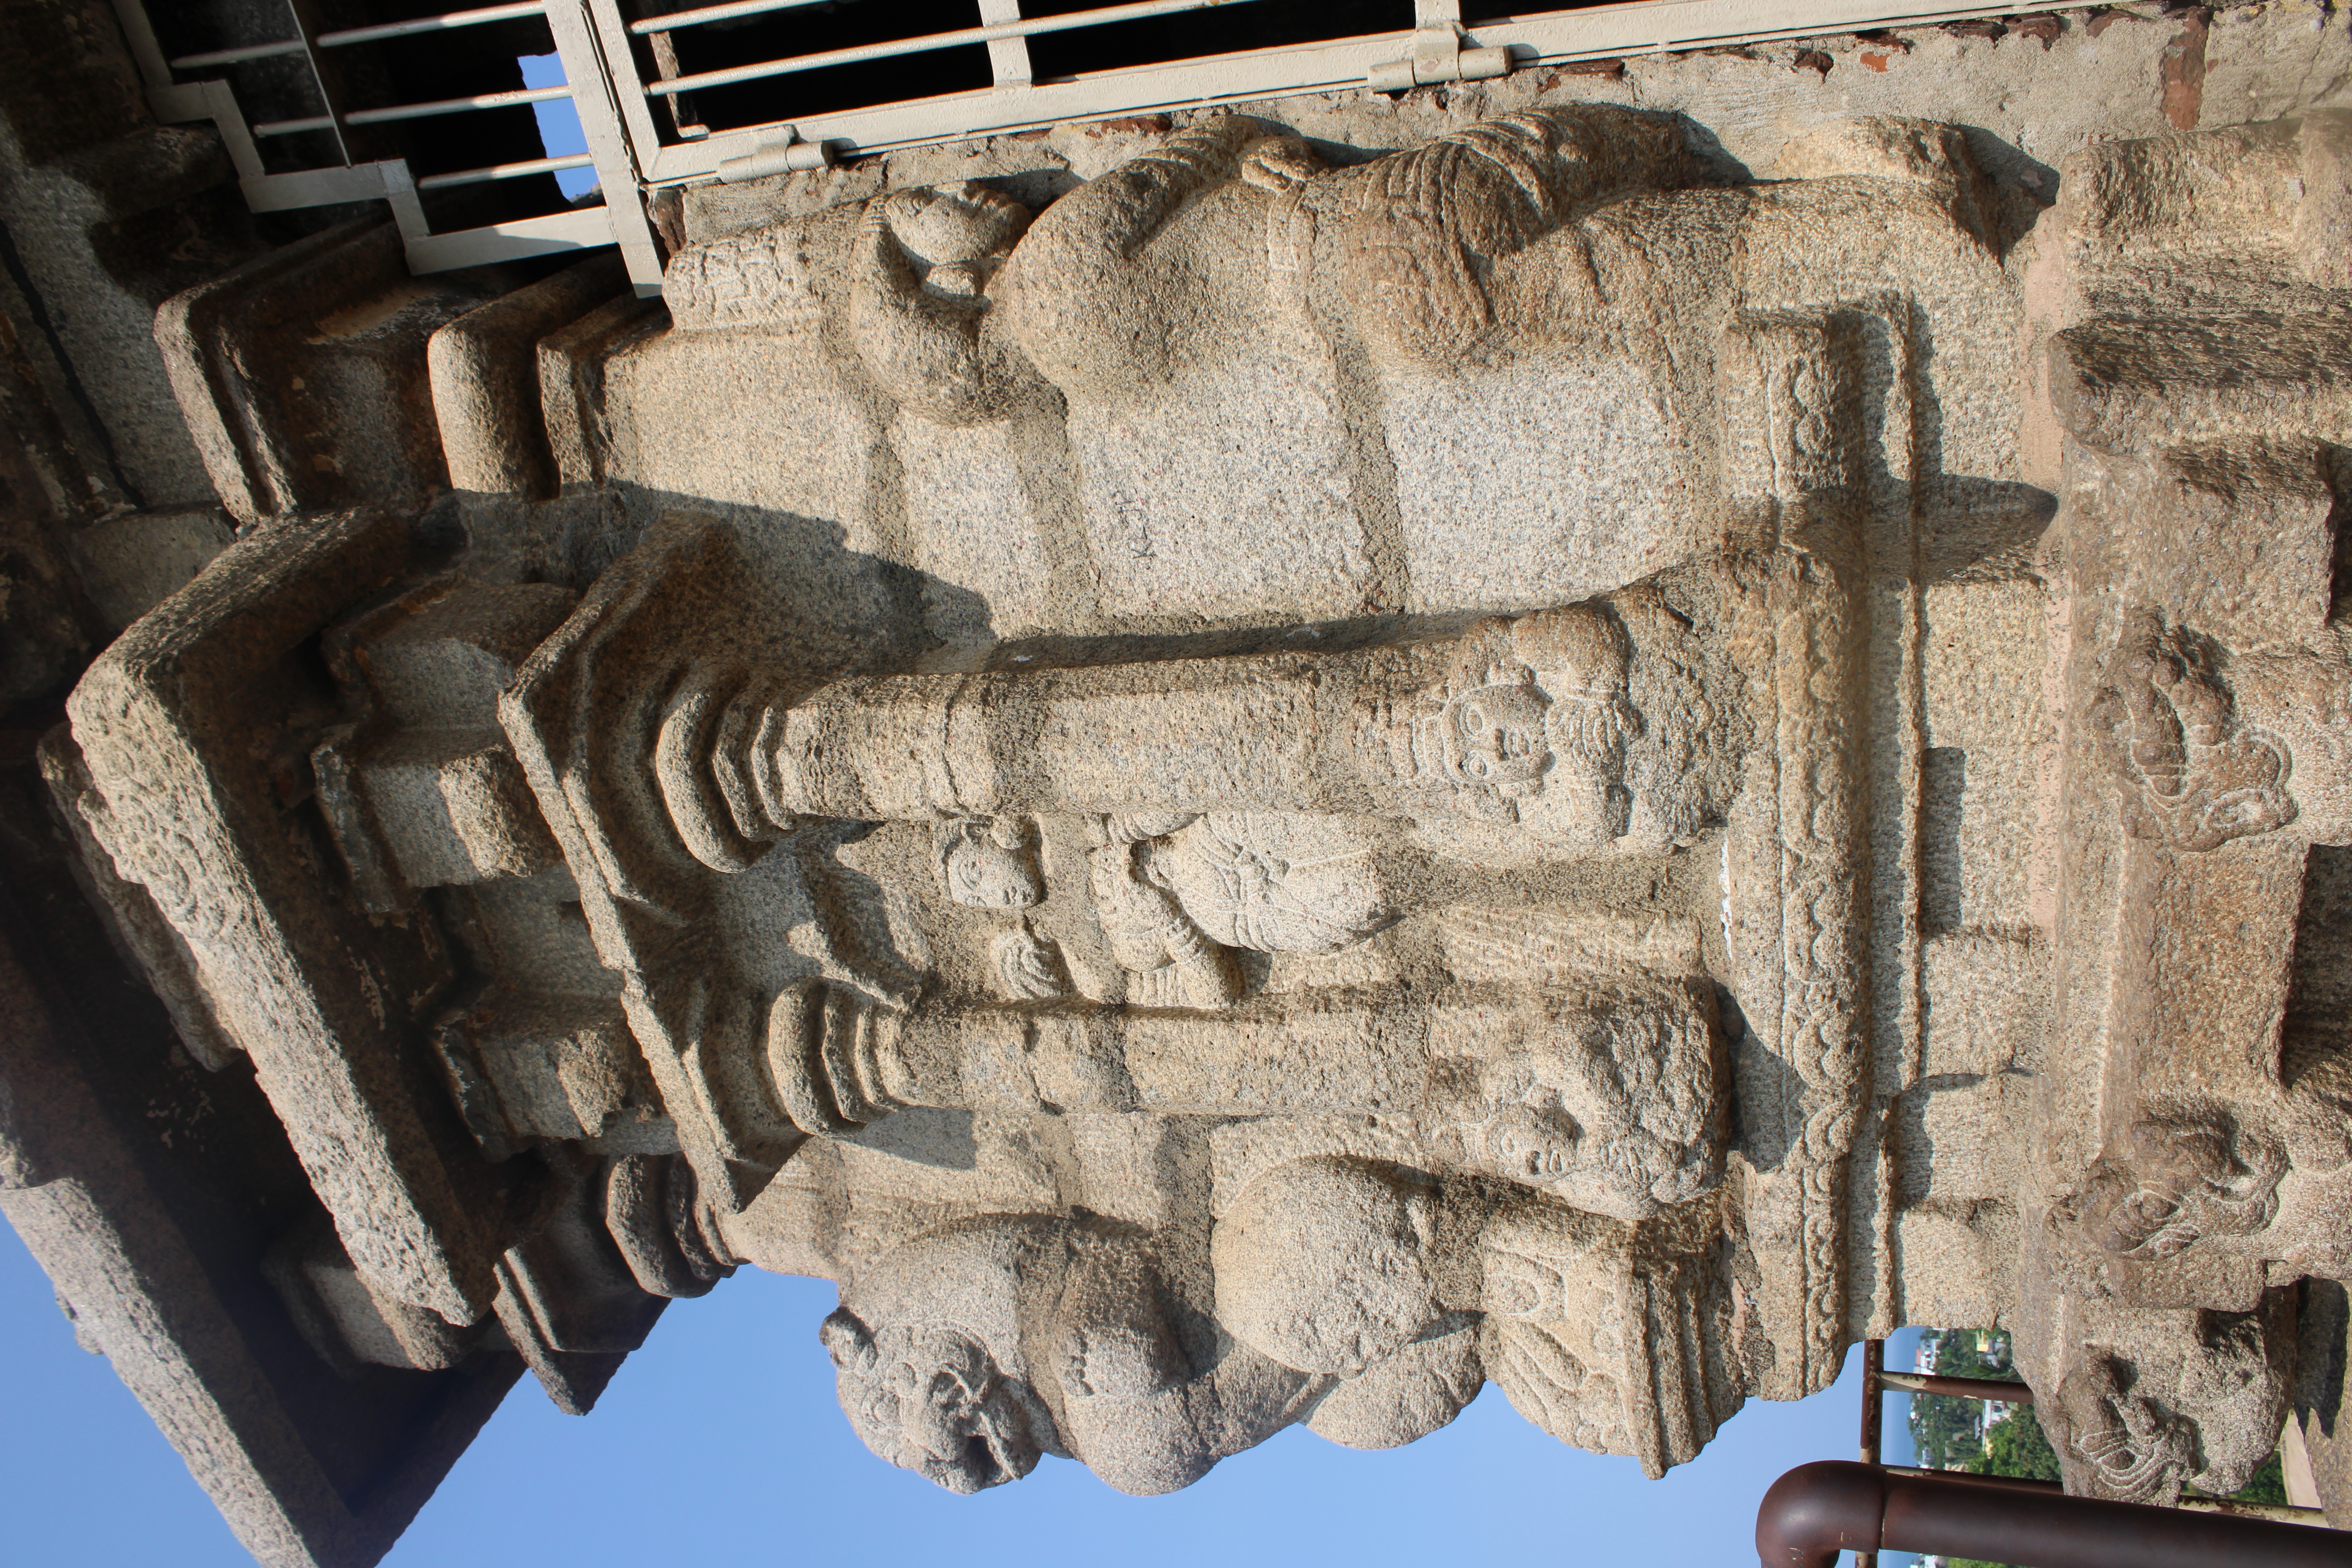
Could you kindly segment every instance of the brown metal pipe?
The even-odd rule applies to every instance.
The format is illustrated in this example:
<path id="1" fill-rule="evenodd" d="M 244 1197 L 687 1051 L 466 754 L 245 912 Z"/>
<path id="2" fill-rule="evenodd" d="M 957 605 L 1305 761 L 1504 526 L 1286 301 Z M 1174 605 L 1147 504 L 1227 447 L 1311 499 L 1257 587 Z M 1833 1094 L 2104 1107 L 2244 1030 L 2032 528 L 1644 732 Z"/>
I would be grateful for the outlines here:
<path id="1" fill-rule="evenodd" d="M 1883 1402 L 1881 1379 L 1884 1374 L 1884 1341 L 1872 1340 L 1865 1342 L 1862 1373 L 1862 1406 L 1860 1428 L 1860 1462 L 1875 1466 L 1881 1460 Z"/>
<path id="2" fill-rule="evenodd" d="M 1882 1425 L 1884 1393 L 1881 1379 L 1885 1372 L 1884 1340 L 1872 1339 L 1865 1342 L 1862 1373 L 1862 1402 L 1859 1461 L 1864 1465 L 1875 1467 L 1882 1463 Z M 1856 1552 L 1853 1568 L 1878 1568 L 1876 1552 Z"/>
<path id="3" fill-rule="evenodd" d="M 1840 1551 L 1933 1552 L 2043 1568 L 2352 1568 L 2352 1533 L 1984 1484 L 1982 1480 L 1904 1476 L 1853 1462 L 1818 1461 L 1793 1468 L 1772 1485 L 1759 1508 L 1756 1541 L 1761 1568 L 1833 1568 Z"/>
<path id="4" fill-rule="evenodd" d="M 1939 1479 L 1980 1486 L 1999 1486 L 2011 1489 L 2062 1493 L 2065 1490 L 2060 1482 L 2032 1478 L 2002 1476 L 1962 1470 L 1945 1471 L 1925 1467 L 1885 1464 L 1879 1467 L 1891 1475 Z"/>
<path id="5" fill-rule="evenodd" d="M 2328 1528 L 2324 1510 L 2313 1507 L 2248 1502 L 2185 1491 L 2175 1505 L 2178 1509 L 2263 1519 L 2304 1527 Z M 1985 1475 L 1966 1471 L 1942 1471 L 1916 1467 L 1881 1465 L 1890 1475 L 1919 1477 L 1979 1485 L 1993 1485 L 2053 1493 L 2064 1491 L 2060 1482 L 2024 1478 Z"/>
<path id="6" fill-rule="evenodd" d="M 1998 1400 L 2011 1405 L 2032 1405 L 2032 1390 L 2021 1382 L 1972 1378 L 1933 1374 L 1918 1374 L 1887 1371 L 1881 1373 L 1880 1381 L 1885 1389 L 1920 1394 L 1951 1395 L 1983 1401 Z"/>

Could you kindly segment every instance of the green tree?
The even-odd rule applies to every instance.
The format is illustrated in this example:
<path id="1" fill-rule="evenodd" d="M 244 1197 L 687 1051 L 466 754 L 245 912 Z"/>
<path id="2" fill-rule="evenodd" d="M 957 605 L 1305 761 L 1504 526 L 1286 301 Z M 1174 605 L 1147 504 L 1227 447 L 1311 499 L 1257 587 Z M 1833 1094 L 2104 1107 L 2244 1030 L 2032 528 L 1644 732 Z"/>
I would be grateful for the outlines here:
<path id="1" fill-rule="evenodd" d="M 1972 1426 L 1974 1401 L 1919 1395 L 1913 1400 L 1912 1428 L 1923 1462 L 1941 1467 L 1956 1458 L 1975 1473 L 2053 1481 L 2061 1480 L 2058 1460 L 2031 1405 L 2012 1406 L 2002 1419 L 1983 1427 L 1980 1440 Z M 2006 1334 L 1998 1331 L 1953 1331 L 1940 1337 L 1934 1369 L 1943 1375 L 2013 1379 Z M 2274 1452 L 2243 1489 L 2231 1495 L 2233 1500 L 2282 1505 L 2285 1500 L 2281 1458 Z M 2013 1568 L 2010 1565 L 1951 1557 L 1948 1568 Z"/>
<path id="2" fill-rule="evenodd" d="M 1984 1456 L 1972 1468 L 1981 1474 L 2055 1481 L 2061 1479 L 2059 1464 L 2032 1406 L 2014 1406 L 2004 1419 L 1991 1425 L 1986 1432 Z"/>
<path id="3" fill-rule="evenodd" d="M 2281 1456 L 2275 1450 L 2255 1473 L 2246 1487 L 2230 1495 L 2231 1500 L 2278 1505 L 2284 1505 L 2288 1501 L 2284 1488 Z"/>
<path id="4" fill-rule="evenodd" d="M 1955 1396 L 1921 1394 L 1913 1396 L 1910 1413 L 1910 1430 L 1921 1464 L 1933 1468 L 1968 1468 L 1982 1450 L 1978 1426 L 1979 1406 L 1976 1401 Z"/>
<path id="5" fill-rule="evenodd" d="M 1981 1468 L 1985 1440 L 1980 1402 L 1958 1396 L 1922 1394 L 1912 1398 L 1909 1423 L 1914 1446 L 1922 1465 L 1938 1468 Z M 1935 1348 L 1933 1369 L 1937 1374 L 2015 1381 L 2006 1331 L 1973 1329 L 1940 1331 Z"/>

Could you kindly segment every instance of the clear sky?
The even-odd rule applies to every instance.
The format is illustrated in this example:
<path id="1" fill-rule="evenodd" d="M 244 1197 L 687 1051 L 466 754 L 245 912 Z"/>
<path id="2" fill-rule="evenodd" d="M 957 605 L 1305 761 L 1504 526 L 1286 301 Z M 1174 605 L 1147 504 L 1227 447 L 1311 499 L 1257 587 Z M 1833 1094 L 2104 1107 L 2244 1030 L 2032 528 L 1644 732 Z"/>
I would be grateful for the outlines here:
<path id="1" fill-rule="evenodd" d="M 558 100 L 533 104 L 543 146 L 549 157 L 583 154 L 588 151 L 584 132 L 573 103 Z M 566 79 L 559 55 L 551 54 L 518 58 L 527 88 L 541 88 L 563 85 Z M 597 185 L 595 171 L 585 167 L 559 172 L 555 177 L 565 198 L 576 198 Z"/>
<path id="2" fill-rule="evenodd" d="M 517 1387 L 386 1562 L 393 1567 L 638 1568 L 708 1563 L 744 1568 L 800 1563 L 1204 1568 L 1342 1563 L 1357 1568 L 1474 1563 L 1748 1568 L 1759 1496 L 1783 1470 L 1812 1458 L 1855 1457 L 1857 1361 L 1834 1388 L 1798 1405 L 1749 1404 L 1694 1462 L 1651 1484 L 1633 1461 L 1569 1449 L 1524 1422 L 1493 1386 L 1450 1427 L 1398 1451 L 1357 1454 L 1297 1428 L 1223 1464 L 1199 1485 L 1164 1499 L 1130 1500 L 1050 1457 L 1028 1479 L 959 1499 L 869 1456 L 839 1414 L 815 1327 L 835 1300 L 831 1284 L 742 1270 L 705 1299 L 676 1303 L 588 1418 L 562 1415 L 528 1378 Z M 234 1568 L 249 1561 L 165 1441 L 104 1361 L 79 1350 L 44 1277 L 11 1232 L 0 1253 L 0 1568 Z M 1889 1459 L 1907 1458 L 1901 1404 L 1889 1401 Z M 1889 1363 L 1908 1367 L 1908 1336 Z"/>

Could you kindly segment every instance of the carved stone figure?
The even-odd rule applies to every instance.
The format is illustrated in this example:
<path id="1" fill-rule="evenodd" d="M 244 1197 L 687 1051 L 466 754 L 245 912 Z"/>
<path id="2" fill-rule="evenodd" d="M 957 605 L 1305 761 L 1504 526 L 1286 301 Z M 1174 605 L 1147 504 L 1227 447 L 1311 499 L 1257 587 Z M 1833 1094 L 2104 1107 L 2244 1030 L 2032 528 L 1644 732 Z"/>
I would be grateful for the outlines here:
<path id="1" fill-rule="evenodd" d="M 985 330 L 989 285 L 1031 216 L 1019 204 L 982 185 L 964 183 L 950 186 L 896 191 L 870 205 L 855 242 L 848 331 L 868 373 L 902 405 L 942 423 L 961 424 L 998 414 L 1032 377 Z"/>
<path id="2" fill-rule="evenodd" d="M 838 1373 L 844 1410 L 874 1452 L 954 1490 L 970 1492 L 1025 1476 L 1045 1451 L 1081 1458 L 1102 1479 L 1131 1494 L 1154 1495 L 1187 1486 L 1232 1452 L 1252 1446 L 1297 1417 L 1315 1380 L 1284 1371 L 1234 1345 L 1198 1372 L 1171 1323 L 1149 1245 L 1142 1239 L 1051 1218 L 986 1220 L 911 1239 L 860 1279 L 824 1329 Z"/>
<path id="3" fill-rule="evenodd" d="M 2161 1260 L 2178 1256 L 2207 1235 L 2242 1235 L 2265 1228 L 2277 1213 L 2276 1186 L 2285 1169 L 2284 1151 L 2261 1134 L 2239 1129 L 2224 1118 L 2142 1121 L 2129 1130 L 2129 1147 L 2121 1157 L 2095 1164 L 2078 1204 L 2079 1222 L 2097 1247 L 2121 1257 Z"/>
<path id="4" fill-rule="evenodd" d="M 1326 955 L 1359 943 L 1396 918 L 1384 905 L 1368 845 L 1335 819 L 1277 812 L 1217 812 L 1106 816 L 1089 821 L 1087 888 L 1071 896 L 1090 897 L 1102 937 L 1120 968 L 1132 977 L 1124 999 L 1146 1005 L 1219 1007 L 1239 999 L 1243 984 L 1229 950 Z M 940 876 L 954 901 L 977 909 L 1032 907 L 1045 898 L 1045 886 L 1017 821 L 954 817 L 941 829 Z M 1040 1000 L 1074 994 L 1056 975 L 1059 954 L 1024 924 L 1000 938 L 1000 967 L 1007 997 Z"/>
<path id="5" fill-rule="evenodd" d="M 354 1388 L 382 1368 L 480 1400 L 491 1360 L 584 1411 L 662 1313 L 748 1266 L 818 1274 L 841 1289 L 820 1333 L 851 1428 L 877 1456 L 967 1493 L 1069 1458 L 1126 1492 L 1169 1492 L 1296 1423 L 1358 1448 L 1406 1444 L 1449 1423 L 1489 1380 L 1543 1433 L 1663 1472 L 1693 1458 L 1745 1401 L 1828 1387 L 1853 1343 L 1909 1322 L 2008 1325 L 2071 1489 L 2142 1501 L 2238 1487 L 2276 1440 L 2297 1365 L 2299 1285 L 2352 1279 L 2352 666 L 2338 610 L 2346 212 L 2352 131 L 2335 115 L 2080 142 L 2055 187 L 1993 132 L 1898 117 L 1749 132 L 1590 102 L 1520 77 L 1507 92 L 1195 111 L 1113 129 L 1082 172 L 1031 137 L 677 198 L 663 304 L 587 303 L 599 272 L 532 284 L 441 342 L 466 386 L 432 403 L 468 475 L 561 475 L 552 496 L 464 489 L 261 521 L 90 665 L 40 757 L 81 875 L 224 1103 L 282 1144 L 254 1298 Z M 233 344 L 194 324 L 181 392 L 226 467 L 270 407 Z M 344 366 L 338 331 L 409 309 L 372 296 L 322 314 L 303 352 Z M 0 1174 L 48 1168 L 17 1120 L 0 1049 Z M 496 369 L 531 417 L 470 413 Z"/>
<path id="6" fill-rule="evenodd" d="M 2220 1496 L 2241 1489 L 2269 1455 L 2259 1435 L 2284 1419 L 2292 1354 L 2291 1306 L 2280 1291 L 2243 1314 L 2208 1311 L 2110 1313 L 2070 1358 L 2047 1422 L 2073 1489 L 2129 1501 L 2173 1503 L 2186 1483 Z"/>
<path id="7" fill-rule="evenodd" d="M 2200 667 L 2199 655 L 2177 634 L 2132 656 L 2125 689 L 2130 711 L 2131 759 L 2144 789 L 2136 807 L 2137 830 L 2194 852 L 2212 849 L 2232 838 L 2271 831 L 2292 822 L 2298 810 L 2287 789 L 2291 758 L 2279 742 L 2237 724 L 2230 692 L 2216 675 Z"/>

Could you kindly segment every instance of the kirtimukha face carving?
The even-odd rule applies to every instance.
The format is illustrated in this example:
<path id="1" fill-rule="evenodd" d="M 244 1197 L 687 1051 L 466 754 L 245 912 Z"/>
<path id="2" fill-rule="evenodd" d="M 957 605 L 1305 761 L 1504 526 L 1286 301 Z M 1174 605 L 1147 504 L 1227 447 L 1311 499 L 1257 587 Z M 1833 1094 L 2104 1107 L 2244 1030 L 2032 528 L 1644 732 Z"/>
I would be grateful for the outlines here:
<path id="1" fill-rule="evenodd" d="M 1030 224 L 1029 209 L 1007 196 L 971 181 L 895 192 L 887 200 L 884 217 L 898 242 L 926 272 L 925 286 L 928 290 L 964 296 L 979 295 L 996 267 Z"/>
<path id="2" fill-rule="evenodd" d="M 1454 766 L 1466 783 L 1494 786 L 1522 784 L 1536 781 L 1550 760 L 1544 722 L 1548 702 L 1543 693 L 1528 683 L 1483 685 L 1465 693 L 1452 704 L 1447 716 L 1454 742 Z"/>
<path id="3" fill-rule="evenodd" d="M 877 1456 L 962 1495 L 1025 1477 L 1037 1464 L 1043 1448 L 1032 1428 L 1025 1391 L 1004 1375 L 984 1346 L 961 1331 L 949 1325 L 885 1325 L 871 1329 L 846 1310 L 836 1310 L 824 1323 L 820 1334 L 835 1363 L 839 1400 L 858 1436 Z"/>
<path id="4" fill-rule="evenodd" d="M 949 896 L 958 903 L 976 909 L 1016 909 L 1034 906 L 1043 900 L 1045 888 L 1032 848 L 1023 840 L 1018 824 L 975 818 L 952 823 L 943 829 L 940 865 Z"/>

